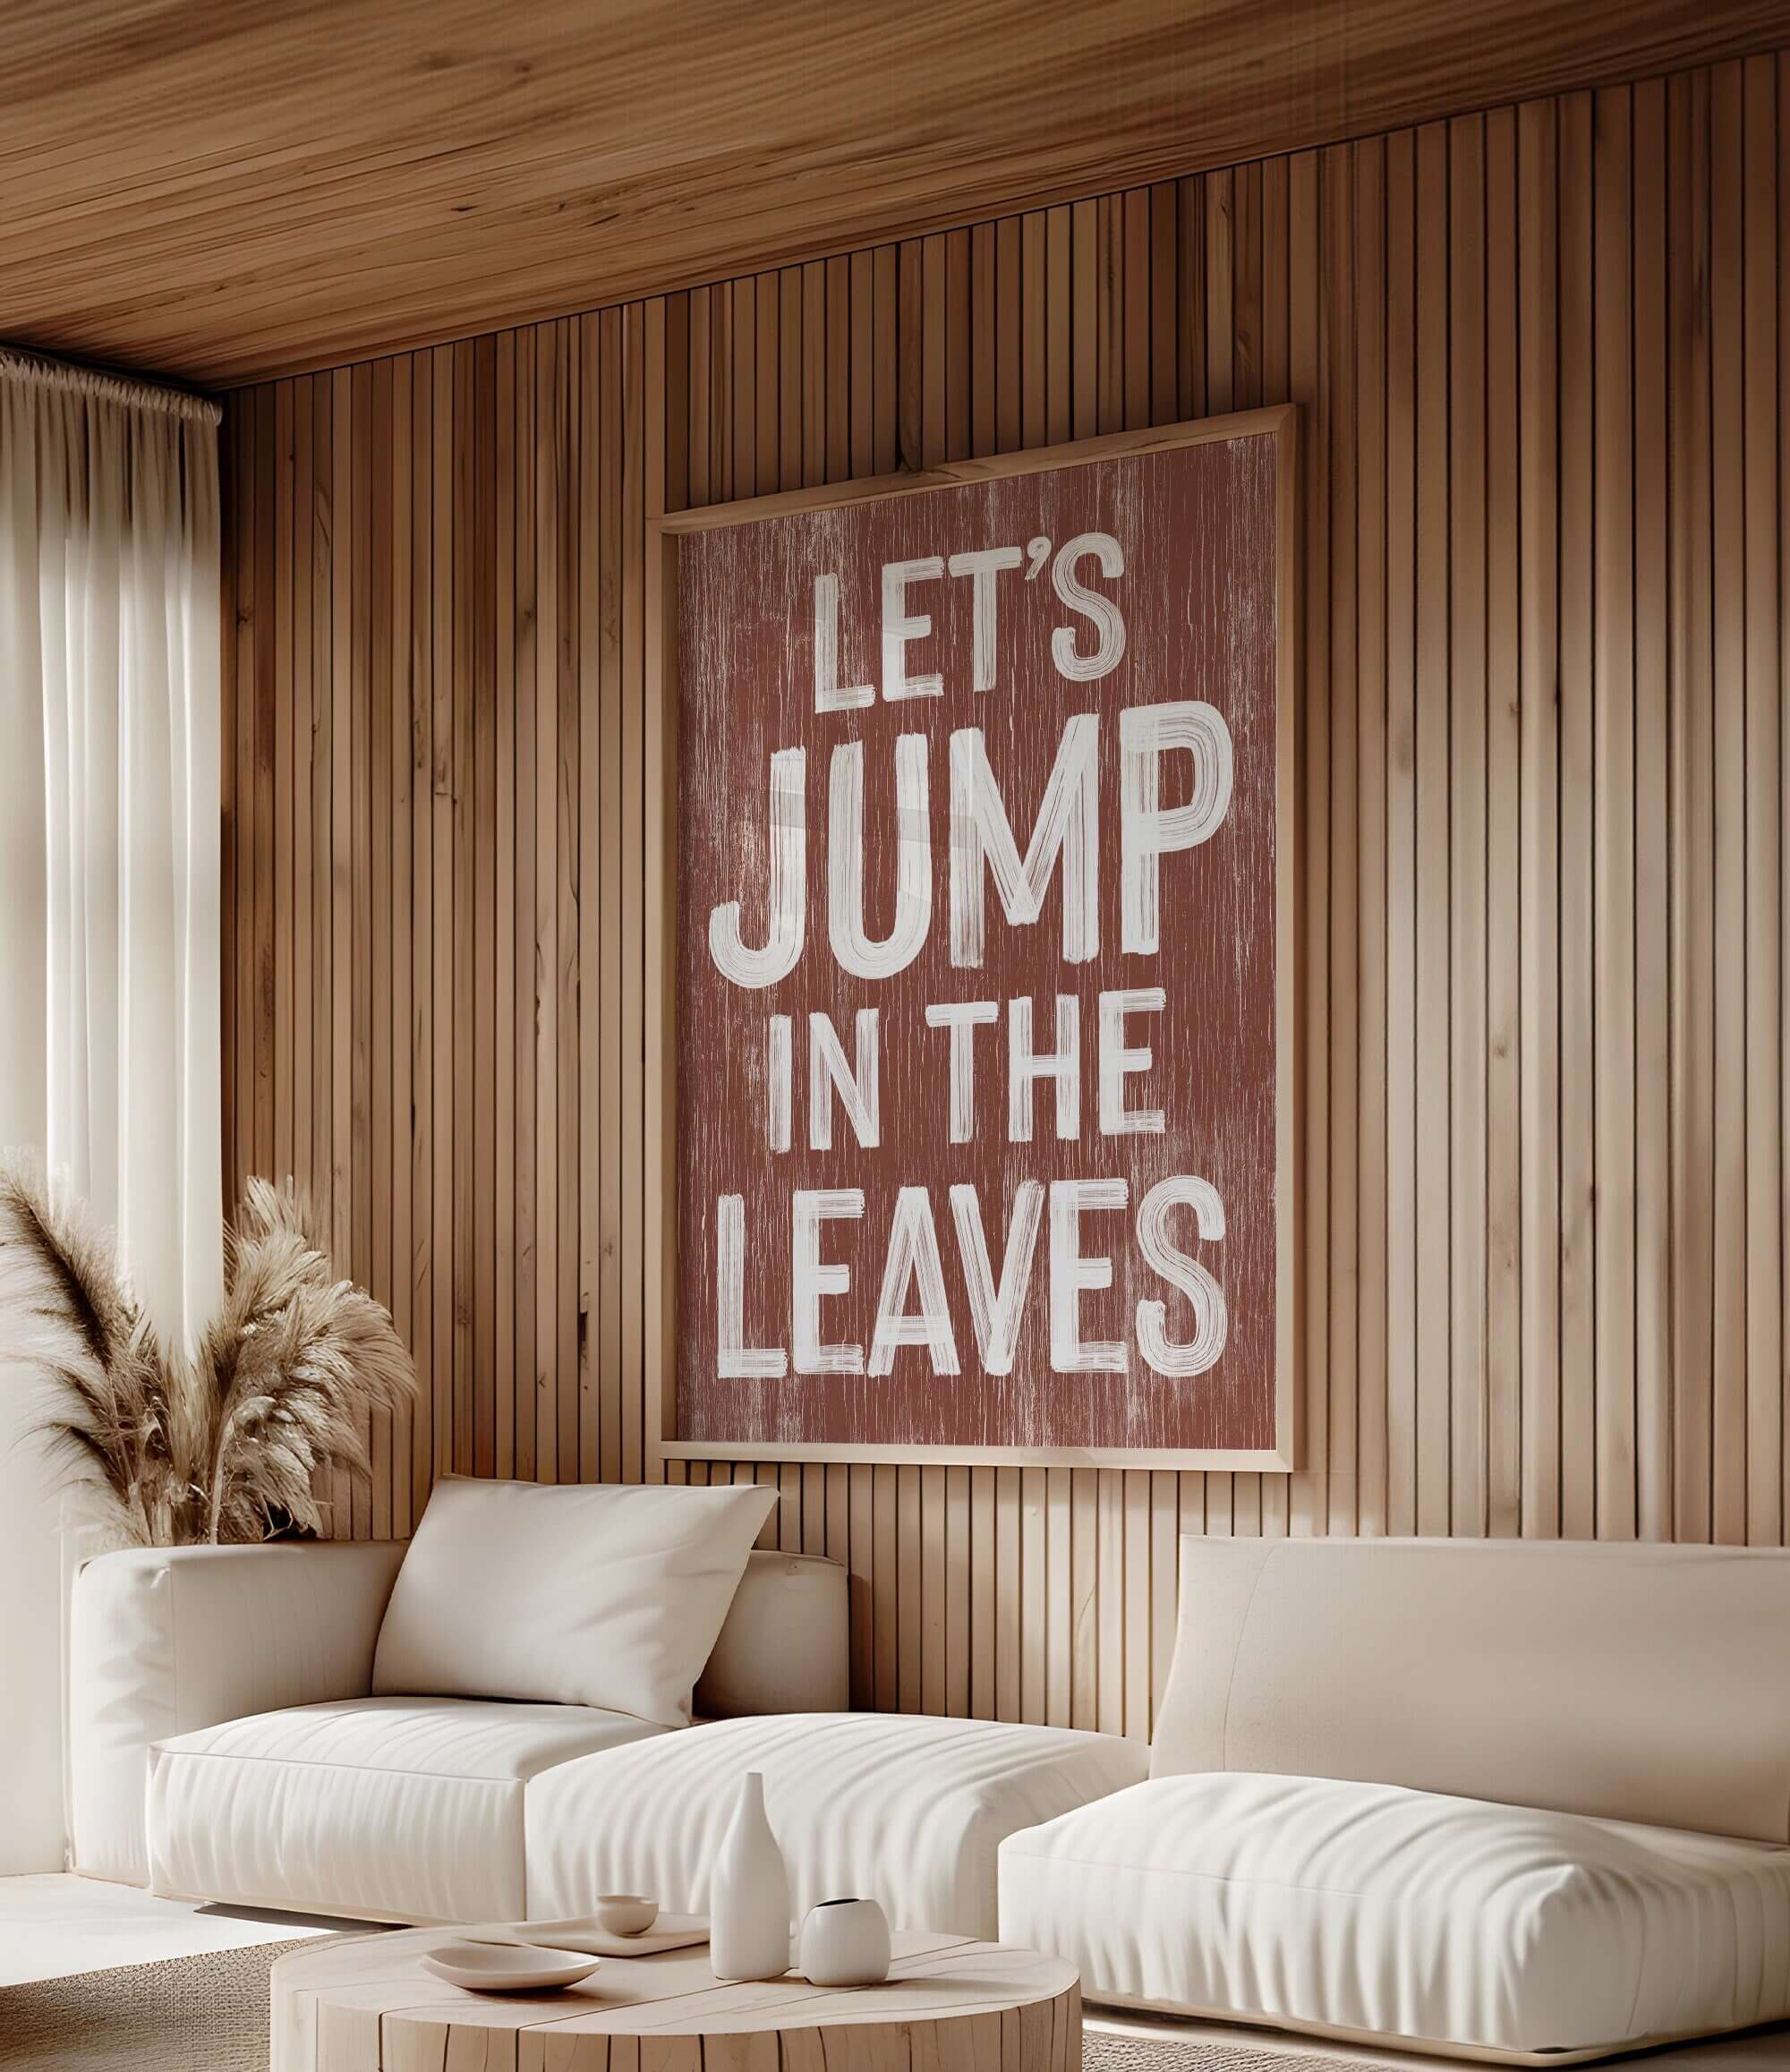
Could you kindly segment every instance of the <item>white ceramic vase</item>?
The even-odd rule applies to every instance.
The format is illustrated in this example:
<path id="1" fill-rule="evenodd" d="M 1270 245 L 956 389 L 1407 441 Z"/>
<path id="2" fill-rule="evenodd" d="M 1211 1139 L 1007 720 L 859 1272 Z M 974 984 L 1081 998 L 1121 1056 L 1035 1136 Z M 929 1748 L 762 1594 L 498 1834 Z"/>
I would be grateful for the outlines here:
<path id="1" fill-rule="evenodd" d="M 845 1898 L 819 1903 L 806 1914 L 800 1937 L 800 1970 L 812 1984 L 823 1987 L 865 1986 L 882 1982 L 887 1976 L 891 1960 L 891 1936 L 886 1916 L 876 1901 L 860 1898 Z"/>
<path id="2" fill-rule="evenodd" d="M 711 1964 L 717 1979 L 757 1980 L 780 1977 L 790 1966 L 790 1900 L 787 1870 L 765 1812 L 762 1774 L 749 1772 L 742 1780 L 734 1814 L 712 1867 L 711 1880 Z"/>

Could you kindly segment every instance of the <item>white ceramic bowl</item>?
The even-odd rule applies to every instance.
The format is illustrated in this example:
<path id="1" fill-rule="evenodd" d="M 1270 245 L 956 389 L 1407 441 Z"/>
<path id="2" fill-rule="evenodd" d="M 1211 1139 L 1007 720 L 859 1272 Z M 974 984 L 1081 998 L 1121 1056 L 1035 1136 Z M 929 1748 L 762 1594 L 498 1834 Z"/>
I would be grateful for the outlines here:
<path id="1" fill-rule="evenodd" d="M 576 1983 L 596 1972 L 601 1960 L 592 1956 L 521 1945 L 509 1946 L 458 1940 L 441 1942 L 423 1956 L 423 1965 L 438 1977 L 466 1990 L 492 1992 L 548 1991 Z"/>
<path id="2" fill-rule="evenodd" d="M 658 1902 L 654 1898 L 631 1894 L 600 1895 L 595 1901 L 594 1911 L 599 1925 L 611 1935 L 632 1936 L 641 1934 L 652 1928 L 659 1914 Z"/>

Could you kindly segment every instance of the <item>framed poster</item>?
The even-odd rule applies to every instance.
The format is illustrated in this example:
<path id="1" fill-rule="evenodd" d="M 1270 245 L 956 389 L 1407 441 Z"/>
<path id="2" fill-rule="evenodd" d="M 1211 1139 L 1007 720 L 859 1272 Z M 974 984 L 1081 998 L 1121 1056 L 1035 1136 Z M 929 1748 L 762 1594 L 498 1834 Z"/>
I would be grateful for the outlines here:
<path id="1" fill-rule="evenodd" d="M 1291 406 L 662 518 L 649 527 L 649 639 L 648 1347 L 659 1457 L 1013 1462 L 1269 1469 L 1293 1465 L 1291 798 L 1296 416 Z"/>

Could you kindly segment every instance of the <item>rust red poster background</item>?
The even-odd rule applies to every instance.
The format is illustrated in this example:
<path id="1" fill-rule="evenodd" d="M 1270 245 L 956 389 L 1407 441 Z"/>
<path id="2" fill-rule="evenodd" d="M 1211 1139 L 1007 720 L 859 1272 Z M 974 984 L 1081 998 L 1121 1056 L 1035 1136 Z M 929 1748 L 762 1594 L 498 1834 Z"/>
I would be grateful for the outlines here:
<path id="1" fill-rule="evenodd" d="M 677 540 L 677 1439 L 759 1448 L 1267 1450 L 1278 1445 L 1280 1189 L 1277 821 L 1282 612 L 1278 441 L 1271 431 L 1193 442 L 695 531 Z"/>

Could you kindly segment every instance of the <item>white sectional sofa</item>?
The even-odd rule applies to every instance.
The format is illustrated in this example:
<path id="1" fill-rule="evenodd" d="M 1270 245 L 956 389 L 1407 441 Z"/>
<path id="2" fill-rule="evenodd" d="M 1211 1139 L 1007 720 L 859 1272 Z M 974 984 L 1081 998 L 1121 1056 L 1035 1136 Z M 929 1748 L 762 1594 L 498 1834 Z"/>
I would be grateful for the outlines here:
<path id="1" fill-rule="evenodd" d="M 1180 1633 L 1146 1781 L 1007 1838 L 1000 1846 L 1001 1936 L 1070 1958 L 1091 2001 L 1253 2023 L 1510 2064 L 1558 2065 L 1790 2017 L 1790 1554 L 1764 1550 L 1528 1542 L 1187 1539 L 1182 1542 Z"/>
<path id="2" fill-rule="evenodd" d="M 536 1509 L 647 1505 L 643 1496 L 538 1497 L 516 1486 L 461 1486 L 423 1520 L 438 1557 L 398 1571 L 403 1548 L 370 1545 L 113 1554 L 83 1568 L 73 1594 L 72 1825 L 76 1868 L 183 1897 L 418 1923 L 582 1914 L 603 1890 L 652 1889 L 669 1909 L 699 1912 L 741 1775 L 759 1770 L 797 1908 L 854 1892 L 880 1899 L 895 1925 L 1001 1938 L 1071 1960 L 1090 2002 L 1279 2027 L 1494 2062 L 1548 2066 L 1790 2017 L 1790 1553 L 1537 1542 L 1184 1540 L 1178 1642 L 1154 1746 L 1048 1727 L 846 1711 L 847 1576 L 831 1562 L 745 1551 L 765 1513 L 734 1505 L 732 1552 L 652 1579 L 629 1534 L 601 1563 L 554 1560 L 531 1538 Z M 391 1681 L 412 1664 L 431 1688 L 410 1694 Z M 587 1701 L 598 1690 L 635 1692 L 632 1706 Z M 608 1624 L 580 1626 L 609 1588 Z"/>
<path id="3" fill-rule="evenodd" d="M 881 1899 L 895 1924 L 993 1936 L 997 1849 L 1002 1837 L 1141 1779 L 1148 1764 L 1142 1744 L 1061 1729 L 848 1712 L 847 1573 L 824 1559 L 753 1552 L 695 1695 L 700 1724 L 682 1728 L 605 1707 L 471 1695 L 376 1693 L 376 1652 L 405 1546 L 366 1543 L 124 1552 L 90 1560 L 75 1578 L 72 1624 L 70 1826 L 76 1870 L 187 1898 L 418 1923 L 554 1917 L 587 1910 L 600 1891 L 649 1889 L 672 1911 L 706 1911 L 709 1867 L 745 1771 L 762 1770 L 797 1906 L 851 1893 Z"/>

